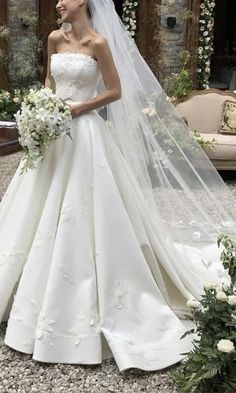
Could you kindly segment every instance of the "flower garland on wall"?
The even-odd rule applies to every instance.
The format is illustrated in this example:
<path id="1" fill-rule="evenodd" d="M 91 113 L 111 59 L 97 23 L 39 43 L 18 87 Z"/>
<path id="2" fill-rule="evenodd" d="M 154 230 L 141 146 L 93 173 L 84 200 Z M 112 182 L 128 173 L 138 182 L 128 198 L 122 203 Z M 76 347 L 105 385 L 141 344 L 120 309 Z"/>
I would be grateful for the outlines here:
<path id="1" fill-rule="evenodd" d="M 199 34 L 198 61 L 198 67 L 197 71 L 198 73 L 198 88 L 203 89 L 208 88 L 208 84 L 211 70 L 210 66 L 211 62 L 211 57 L 214 51 L 213 42 L 214 36 L 213 32 L 214 22 L 214 16 L 215 2 L 210 0 L 202 0 L 200 7 L 200 12 L 199 27 L 200 25 Z"/>
<path id="2" fill-rule="evenodd" d="M 123 5 L 123 7 L 122 20 L 126 28 L 130 33 L 133 38 L 135 38 L 137 31 L 137 9 L 140 2 L 140 0 L 124 0 Z"/>

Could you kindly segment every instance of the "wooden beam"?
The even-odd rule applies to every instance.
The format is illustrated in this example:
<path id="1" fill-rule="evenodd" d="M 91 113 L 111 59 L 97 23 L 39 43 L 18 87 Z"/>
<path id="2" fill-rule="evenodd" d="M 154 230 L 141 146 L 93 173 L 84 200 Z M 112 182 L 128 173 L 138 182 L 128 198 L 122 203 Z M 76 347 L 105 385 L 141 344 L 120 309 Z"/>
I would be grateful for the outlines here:
<path id="1" fill-rule="evenodd" d="M 157 5 L 161 4 L 161 0 L 141 0 L 139 5 L 137 14 L 138 22 L 138 31 L 137 44 L 140 51 L 143 57 L 157 77 L 159 76 L 159 45 L 160 45 L 158 37 L 160 25 L 160 18 L 155 10 Z"/>
<path id="2" fill-rule="evenodd" d="M 190 52 L 191 56 L 190 65 L 190 72 L 192 76 L 193 83 L 193 87 L 196 88 L 197 82 L 197 69 L 198 51 L 199 29 L 199 24 L 200 8 L 201 0 L 188 0 L 187 5 L 188 9 L 192 12 L 193 16 L 188 22 L 187 26 L 186 43 L 186 49 Z"/>
<path id="3" fill-rule="evenodd" d="M 54 0 L 49 1 L 47 0 L 37 0 L 37 10 L 39 14 L 39 22 L 40 24 L 39 29 L 40 33 L 40 37 L 43 43 L 43 48 L 42 57 L 40 60 L 41 66 L 42 64 L 43 69 L 41 77 L 41 82 L 44 83 L 46 75 L 47 67 L 47 42 L 48 36 L 50 32 L 58 28 L 57 21 L 57 15 L 55 7 L 58 1 Z"/>

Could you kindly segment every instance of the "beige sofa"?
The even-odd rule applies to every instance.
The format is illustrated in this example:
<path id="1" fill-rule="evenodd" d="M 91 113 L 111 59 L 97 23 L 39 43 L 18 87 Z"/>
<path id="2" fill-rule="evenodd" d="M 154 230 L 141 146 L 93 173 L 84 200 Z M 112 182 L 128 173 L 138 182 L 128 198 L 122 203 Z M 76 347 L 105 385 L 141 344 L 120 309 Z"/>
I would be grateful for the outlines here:
<path id="1" fill-rule="evenodd" d="M 236 170 L 236 134 L 223 134 L 219 133 L 224 103 L 226 100 L 235 101 L 236 103 L 236 94 L 231 91 L 223 91 L 211 88 L 212 89 L 200 90 L 196 90 L 190 93 L 190 95 L 175 102 L 176 108 L 183 118 L 185 118 L 190 129 L 193 131 L 195 130 L 200 133 L 204 140 L 210 140 L 215 139 L 214 149 L 206 149 L 206 153 L 214 165 L 219 170 Z"/>

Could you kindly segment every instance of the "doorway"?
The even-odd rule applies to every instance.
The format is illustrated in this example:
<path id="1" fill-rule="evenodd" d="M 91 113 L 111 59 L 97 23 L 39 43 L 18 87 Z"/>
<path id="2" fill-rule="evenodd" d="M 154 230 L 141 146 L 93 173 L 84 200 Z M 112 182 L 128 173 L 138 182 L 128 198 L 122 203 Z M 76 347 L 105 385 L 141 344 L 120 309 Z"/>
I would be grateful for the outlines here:
<path id="1" fill-rule="evenodd" d="M 235 21 L 236 13 L 236 0 L 216 0 L 214 31 L 214 53 L 211 62 L 211 86 L 220 88 L 223 90 L 236 90 L 236 25 Z"/>
<path id="2" fill-rule="evenodd" d="M 121 19 L 122 16 L 123 10 L 123 0 L 113 0 L 116 10 L 116 11 Z"/>

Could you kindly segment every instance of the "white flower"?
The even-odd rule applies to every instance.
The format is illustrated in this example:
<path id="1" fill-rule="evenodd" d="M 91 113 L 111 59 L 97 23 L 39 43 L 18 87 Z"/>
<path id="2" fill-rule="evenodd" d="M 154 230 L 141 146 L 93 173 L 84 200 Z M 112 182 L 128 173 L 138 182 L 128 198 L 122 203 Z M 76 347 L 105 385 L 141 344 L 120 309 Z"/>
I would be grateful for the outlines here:
<path id="1" fill-rule="evenodd" d="M 196 309 L 201 308 L 201 303 L 198 301 L 194 299 L 190 300 L 187 301 L 187 306 L 191 308 Z"/>
<path id="2" fill-rule="evenodd" d="M 218 286 L 218 284 L 213 282 L 206 282 L 204 286 L 205 289 L 208 290 L 216 289 Z"/>
<path id="3" fill-rule="evenodd" d="M 227 301 L 227 299 L 228 299 L 226 294 L 222 291 L 218 291 L 216 295 L 216 298 L 221 301 Z"/>
<path id="4" fill-rule="evenodd" d="M 224 282 L 222 285 L 222 286 L 224 290 L 225 291 L 229 291 L 230 289 L 230 285 L 229 284 Z"/>
<path id="5" fill-rule="evenodd" d="M 234 344 L 231 340 L 227 340 L 223 339 L 219 341 L 217 345 L 218 350 L 222 352 L 229 353 L 234 351 L 235 349 Z"/>
<path id="6" fill-rule="evenodd" d="M 20 110 L 15 115 L 16 121 L 20 136 L 19 141 L 24 149 L 24 154 L 23 158 L 26 162 L 24 166 L 22 167 L 23 171 L 28 168 L 35 168 L 44 157 L 49 144 L 51 142 L 55 140 L 59 137 L 70 131 L 70 122 L 72 118 L 67 104 L 56 96 L 50 88 L 43 88 L 39 90 L 30 89 L 29 94 L 25 97 Z"/>
<path id="7" fill-rule="evenodd" d="M 155 115 L 156 114 L 156 110 L 152 108 L 145 108 L 142 110 L 142 114 L 143 113 L 151 117 Z"/>
<path id="8" fill-rule="evenodd" d="M 231 305 L 236 305 L 236 296 L 235 295 L 231 295 L 229 296 L 228 297 L 228 303 Z"/>

